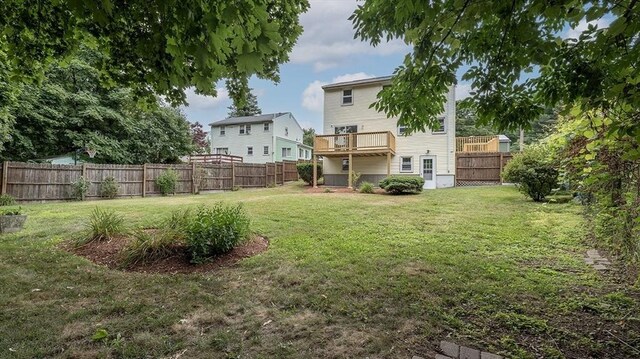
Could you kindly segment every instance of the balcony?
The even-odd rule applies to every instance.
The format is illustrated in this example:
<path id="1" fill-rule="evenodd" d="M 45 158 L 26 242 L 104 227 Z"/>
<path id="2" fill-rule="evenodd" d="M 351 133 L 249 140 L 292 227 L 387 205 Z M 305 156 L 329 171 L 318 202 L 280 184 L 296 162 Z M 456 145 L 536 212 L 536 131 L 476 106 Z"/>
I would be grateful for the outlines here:
<path id="1" fill-rule="evenodd" d="M 377 132 L 365 132 L 330 135 L 321 135 L 315 136 L 314 143 L 314 154 L 318 156 L 335 157 L 341 157 L 346 155 L 359 156 L 375 156 L 394 155 L 396 147 L 396 139 L 392 132 L 388 131 L 381 131 Z"/>

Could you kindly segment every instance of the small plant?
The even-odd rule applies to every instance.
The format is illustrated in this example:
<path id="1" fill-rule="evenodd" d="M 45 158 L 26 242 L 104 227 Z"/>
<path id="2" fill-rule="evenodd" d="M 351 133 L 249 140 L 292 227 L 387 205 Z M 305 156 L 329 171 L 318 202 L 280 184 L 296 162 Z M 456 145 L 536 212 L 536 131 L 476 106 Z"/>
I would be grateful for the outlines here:
<path id="1" fill-rule="evenodd" d="M 183 237 L 188 228 L 189 224 L 192 219 L 192 210 L 188 208 L 183 210 L 177 210 L 173 211 L 169 217 L 162 222 L 162 228 L 175 232 L 175 235 L 182 233 Z"/>
<path id="2" fill-rule="evenodd" d="M 15 200 L 13 196 L 6 194 L 2 194 L 4 195 L 0 195 L 0 206 L 8 206 L 13 205 L 15 204 Z"/>
<path id="3" fill-rule="evenodd" d="M 119 187 L 118 183 L 114 177 L 111 176 L 104 179 L 100 186 L 100 193 L 102 197 L 113 199 L 113 198 L 117 197 Z"/>
<path id="4" fill-rule="evenodd" d="M 16 208 L 18 209 L 8 209 L 0 211 L 0 215 L 5 216 L 12 216 L 23 215 L 23 212 L 21 207 Z"/>
<path id="5" fill-rule="evenodd" d="M 362 182 L 359 188 L 360 192 L 361 193 L 365 193 L 369 194 L 374 193 L 374 187 L 372 183 L 368 182 L 364 181 L 366 182 Z"/>
<path id="6" fill-rule="evenodd" d="M 310 185 L 313 184 L 313 163 L 298 163 L 297 168 L 299 177 L 305 182 Z M 322 165 L 317 164 L 317 176 L 319 180 L 322 176 Z"/>
<path id="7" fill-rule="evenodd" d="M 96 208 L 92 211 L 87 228 L 89 233 L 84 242 L 86 243 L 94 241 L 103 241 L 112 239 L 115 236 L 120 235 L 125 233 L 124 221 L 124 217 L 112 210 Z"/>
<path id="8" fill-rule="evenodd" d="M 159 175 L 155 182 L 158 187 L 160 191 L 161 195 L 166 196 L 170 194 L 175 194 L 178 177 L 177 173 L 173 169 L 169 168 Z"/>
<path id="9" fill-rule="evenodd" d="M 232 191 L 238 191 L 242 188 L 239 186 L 233 186 L 232 189 Z"/>
<path id="10" fill-rule="evenodd" d="M 228 252 L 239 244 L 244 241 L 249 232 L 249 219 L 241 205 L 233 206 L 229 206 L 219 203 L 211 207 L 202 207 L 198 208 L 189 224 L 186 235 L 186 241 L 191 257 L 192 263 L 202 263 L 208 258 L 212 256 Z"/>
<path id="11" fill-rule="evenodd" d="M 182 236 L 178 231 L 167 228 L 161 228 L 154 231 L 146 231 L 140 230 L 133 233 L 133 238 L 126 246 L 121 253 L 122 257 L 122 266 L 127 267 L 140 263 L 144 263 L 169 257 L 179 253 L 183 248 Z"/>
<path id="12" fill-rule="evenodd" d="M 325 188 L 324 191 L 324 193 L 334 193 L 332 192 L 334 191 L 329 188 Z"/>
<path id="13" fill-rule="evenodd" d="M 361 176 L 361 173 L 353 171 L 351 171 L 352 183 L 354 191 L 356 191 L 358 182 Z"/>
<path id="14" fill-rule="evenodd" d="M 515 155 L 507 164 L 504 169 L 503 176 L 504 180 L 515 183 L 521 192 L 537 202 L 543 201 L 552 191 L 558 184 L 558 180 L 559 172 L 554 167 L 549 155 L 550 150 L 543 146 L 533 146 L 528 148 L 524 151 Z"/>
<path id="15" fill-rule="evenodd" d="M 379 186 L 387 192 L 391 194 L 401 194 L 418 193 L 422 191 L 424 183 L 424 178 L 417 176 L 389 176 L 384 179 L 380 181 Z"/>
<path id="16" fill-rule="evenodd" d="M 72 188 L 72 196 L 77 200 L 83 201 L 84 200 L 87 193 L 90 185 L 90 181 L 89 181 L 83 176 L 82 175 L 79 179 L 71 184 Z"/>

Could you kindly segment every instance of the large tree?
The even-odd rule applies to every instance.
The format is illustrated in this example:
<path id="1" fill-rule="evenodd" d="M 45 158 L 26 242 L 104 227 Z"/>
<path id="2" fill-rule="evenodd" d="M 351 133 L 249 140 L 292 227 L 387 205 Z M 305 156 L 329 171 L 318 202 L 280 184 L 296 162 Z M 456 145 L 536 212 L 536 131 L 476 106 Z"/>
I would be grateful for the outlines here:
<path id="1" fill-rule="evenodd" d="M 202 154 L 209 153 L 211 148 L 209 139 L 208 132 L 204 131 L 204 127 L 200 122 L 190 123 L 190 129 L 192 138 L 196 152 Z"/>
<path id="2" fill-rule="evenodd" d="M 235 103 L 228 107 L 229 111 L 228 116 L 231 117 L 237 117 L 258 115 L 263 113 L 258 104 L 257 97 L 253 93 L 253 89 L 250 88 L 245 99 L 242 102 L 242 104 L 238 105 Z"/>
<path id="3" fill-rule="evenodd" d="M 159 102 L 153 97 L 142 103 L 133 96 L 130 89 L 118 86 L 105 86 L 99 81 L 100 71 L 95 64 L 100 62 L 98 54 L 94 51 L 84 48 L 68 61 L 51 63 L 46 70 L 46 79 L 38 84 L 25 84 L 20 87 L 17 98 L 9 108 L 8 114 L 15 119 L 15 124 L 2 158 L 13 160 L 30 160 L 70 152 L 86 147 L 97 149 L 96 161 L 115 163 L 174 162 L 182 155 L 190 154 L 193 149 L 188 123 L 181 112 Z"/>
<path id="4" fill-rule="evenodd" d="M 132 88 L 138 93 L 153 93 L 162 95 L 173 104 L 185 102 L 184 89 L 193 86 L 202 94 L 216 95 L 215 85 L 218 80 L 226 80 L 231 97 L 240 102 L 246 97 L 248 77 L 254 76 L 279 82 L 279 65 L 287 61 L 290 52 L 302 30 L 298 16 L 308 8 L 307 0 L 255 0 L 233 1 L 181 0 L 76 1 L 72 0 L 44 1 L 36 0 L 5 0 L 0 2 L 0 49 L 5 49 L 15 79 L 36 79 L 52 60 L 65 57 L 77 50 L 80 45 L 89 42 L 103 54 L 99 80 L 105 83 L 115 83 Z"/>
<path id="5" fill-rule="evenodd" d="M 311 127 L 303 129 L 303 144 L 314 147 L 314 138 L 316 134 L 314 128 Z"/>
<path id="6" fill-rule="evenodd" d="M 483 1 L 461 0 L 419 1 L 409 0 L 367 0 L 352 16 L 357 37 L 377 45 L 384 40 L 400 38 L 413 48 L 396 70 L 392 86 L 382 91 L 375 106 L 390 115 L 400 115 L 400 122 L 414 131 L 436 125 L 435 118 L 442 112 L 447 88 L 456 82 L 456 73 L 463 72 L 462 79 L 471 82 L 472 96 L 464 102 L 475 106 L 480 124 L 490 123 L 499 129 L 526 127 L 543 113 L 546 107 L 552 107 L 559 103 L 580 105 L 581 110 L 617 111 L 610 131 L 640 136 L 640 65 L 640 5 L 637 0 L 605 1 L 569 0 L 553 1 L 491 0 Z M 586 21 L 590 25 L 580 33 Z"/>

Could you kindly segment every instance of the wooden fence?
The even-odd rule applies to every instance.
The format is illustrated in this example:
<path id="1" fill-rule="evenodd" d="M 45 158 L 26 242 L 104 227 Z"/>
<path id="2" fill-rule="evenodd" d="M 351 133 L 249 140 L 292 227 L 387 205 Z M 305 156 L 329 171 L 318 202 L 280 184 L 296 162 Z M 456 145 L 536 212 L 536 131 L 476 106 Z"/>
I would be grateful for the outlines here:
<path id="1" fill-rule="evenodd" d="M 177 174 L 176 194 L 195 193 L 200 191 L 223 190 L 230 190 L 235 187 L 246 188 L 267 187 L 298 180 L 296 162 L 290 161 L 263 164 L 241 163 L 227 163 L 211 164 L 207 163 L 171 164 L 118 165 L 100 164 L 63 165 L 11 162 L 3 162 L 0 174 L 0 193 L 11 195 L 19 202 L 73 200 L 72 183 L 78 181 L 82 175 L 90 184 L 86 198 L 95 199 L 100 197 L 100 184 L 108 177 L 113 177 L 119 184 L 118 197 L 129 197 L 159 195 L 160 192 L 155 183 L 157 177 L 169 168 L 173 169 Z"/>
<path id="2" fill-rule="evenodd" d="M 513 156 L 509 153 L 502 153 L 497 152 L 493 153 L 456 153 L 456 186 L 470 186 L 483 185 L 502 184 L 501 176 L 502 170 L 506 164 Z"/>

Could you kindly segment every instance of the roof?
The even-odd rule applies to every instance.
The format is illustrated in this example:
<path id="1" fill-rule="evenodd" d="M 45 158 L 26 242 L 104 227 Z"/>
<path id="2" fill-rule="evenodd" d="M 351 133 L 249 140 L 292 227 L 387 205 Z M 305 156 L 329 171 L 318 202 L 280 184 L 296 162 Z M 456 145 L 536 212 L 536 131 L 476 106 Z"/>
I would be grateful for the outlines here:
<path id="1" fill-rule="evenodd" d="M 356 80 L 352 81 L 335 83 L 326 85 L 321 88 L 326 89 L 333 89 L 346 87 L 361 86 L 378 83 L 387 82 L 391 81 L 392 76 L 384 76 L 382 77 L 378 77 Z"/>
<path id="2" fill-rule="evenodd" d="M 223 120 L 217 121 L 210 124 L 210 126 L 228 125 L 237 124 L 259 123 L 262 122 L 272 121 L 277 118 L 287 113 L 273 113 L 271 114 L 266 114 L 250 116 L 234 117 L 229 117 Z"/>
<path id="3" fill-rule="evenodd" d="M 511 142 L 511 138 L 510 140 L 506 135 L 500 135 L 498 136 L 499 138 L 499 142 Z"/>

